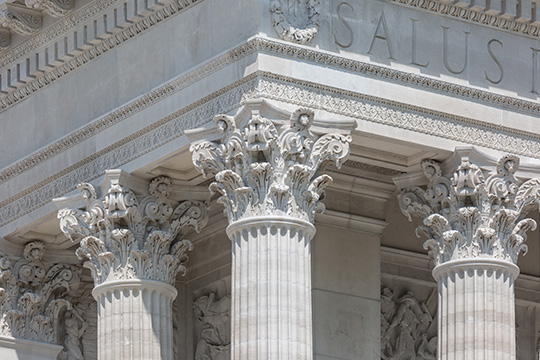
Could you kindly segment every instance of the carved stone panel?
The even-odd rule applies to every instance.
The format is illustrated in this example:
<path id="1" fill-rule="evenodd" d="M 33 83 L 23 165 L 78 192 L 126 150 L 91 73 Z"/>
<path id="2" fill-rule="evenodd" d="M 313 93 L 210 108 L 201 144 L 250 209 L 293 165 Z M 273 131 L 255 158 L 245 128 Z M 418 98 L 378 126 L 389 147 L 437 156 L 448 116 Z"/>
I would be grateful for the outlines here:
<path id="1" fill-rule="evenodd" d="M 396 301 L 393 290 L 384 287 L 381 294 L 381 358 L 387 360 L 435 360 L 437 352 L 437 337 L 429 335 L 429 331 L 433 323 L 434 319 L 425 303 L 418 300 L 412 292 L 408 292 L 400 297 Z"/>
<path id="2" fill-rule="evenodd" d="M 198 339 L 195 352 L 195 360 L 226 360 L 230 359 L 230 344 L 231 340 L 230 321 L 231 295 L 226 295 L 218 299 L 216 293 L 213 292 L 196 298 L 193 303 L 193 308 L 195 316 L 196 327 L 199 331 Z"/>

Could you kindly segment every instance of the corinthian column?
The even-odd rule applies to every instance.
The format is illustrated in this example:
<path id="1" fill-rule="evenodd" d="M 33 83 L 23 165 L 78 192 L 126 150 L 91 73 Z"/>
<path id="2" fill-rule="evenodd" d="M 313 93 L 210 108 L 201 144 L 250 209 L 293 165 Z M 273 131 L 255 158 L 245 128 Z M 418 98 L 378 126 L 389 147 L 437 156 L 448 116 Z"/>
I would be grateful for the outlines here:
<path id="1" fill-rule="evenodd" d="M 154 359 L 173 360 L 172 303 L 177 294 L 174 284 L 176 276 L 179 272 L 185 273 L 186 252 L 192 249 L 191 243 L 181 238 L 184 231 L 189 227 L 194 227 L 198 232 L 207 222 L 206 208 L 202 203 L 194 202 L 177 203 L 169 198 L 172 180 L 166 177 L 158 177 L 151 182 L 147 196 L 138 196 L 129 188 L 121 184 L 119 172 L 108 172 L 108 189 L 102 198 L 91 184 L 82 184 L 77 187 L 86 204 L 83 209 L 63 209 L 58 214 L 62 231 L 70 238 L 81 242 L 76 252 L 79 258 L 88 260 L 83 265 L 90 269 L 95 285 L 93 295 L 98 303 L 98 360 L 109 360 Z"/>
<path id="2" fill-rule="evenodd" d="M 462 158 L 461 163 L 450 176 L 443 175 L 440 164 L 432 160 L 422 161 L 423 172 L 429 181 L 427 188 L 415 187 L 402 191 L 399 196 L 401 211 L 410 218 L 415 215 L 423 218 L 423 225 L 417 229 L 429 237 L 424 245 L 435 264 L 433 275 L 438 283 L 439 304 L 438 309 L 438 359 L 451 360 L 473 360 L 480 359 L 503 360 L 516 358 L 515 341 L 515 323 L 514 282 L 519 273 L 517 262 L 519 254 L 526 251 L 526 231 L 536 228 L 536 223 L 531 219 L 526 218 L 527 213 L 540 203 L 540 180 L 534 179 L 523 182 L 514 176 L 520 160 L 513 156 L 505 156 L 498 163 L 496 173 L 490 176 L 466 158 Z"/>
<path id="3" fill-rule="evenodd" d="M 301 109 L 292 114 L 289 124 L 278 127 L 255 111 L 245 127 L 238 129 L 234 118 L 220 114 L 213 119 L 222 134 L 220 144 L 204 141 L 192 144 L 194 166 L 207 177 L 215 175 L 215 180 L 210 186 L 210 191 L 222 194 L 218 201 L 224 205 L 229 222 L 227 233 L 232 242 L 232 309 L 231 313 L 232 333 L 232 358 L 236 360 L 259 359 L 285 359 L 304 360 L 312 358 L 311 268 L 311 240 L 316 231 L 313 225 L 315 212 L 324 210 L 321 201 L 324 188 L 333 180 L 327 175 L 321 175 L 323 167 L 332 161 L 338 166 L 348 157 L 350 137 L 338 134 L 316 136 L 310 130 L 314 113 L 307 109 Z"/>

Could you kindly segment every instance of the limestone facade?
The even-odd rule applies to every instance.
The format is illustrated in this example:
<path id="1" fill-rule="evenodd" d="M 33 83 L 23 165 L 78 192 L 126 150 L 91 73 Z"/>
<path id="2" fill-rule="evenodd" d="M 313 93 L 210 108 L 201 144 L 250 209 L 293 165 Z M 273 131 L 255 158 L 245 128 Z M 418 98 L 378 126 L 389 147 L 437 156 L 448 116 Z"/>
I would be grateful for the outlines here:
<path id="1" fill-rule="evenodd" d="M 361 0 L 8 0 L 0 3 L 0 359 L 67 360 L 243 360 L 247 359 L 344 360 L 415 360 L 540 359 L 540 200 L 540 14 L 535 1 Z"/>

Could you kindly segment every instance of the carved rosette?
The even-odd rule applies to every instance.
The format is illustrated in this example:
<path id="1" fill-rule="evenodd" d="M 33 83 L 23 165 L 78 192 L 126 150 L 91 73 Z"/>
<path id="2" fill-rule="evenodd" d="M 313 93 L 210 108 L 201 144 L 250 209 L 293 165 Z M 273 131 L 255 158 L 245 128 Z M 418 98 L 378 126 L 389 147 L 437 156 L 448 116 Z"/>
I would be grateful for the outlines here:
<path id="1" fill-rule="evenodd" d="M 272 23 L 275 30 L 281 39 L 301 44 L 308 44 L 317 34 L 319 27 L 320 5 L 320 0 L 304 0 L 300 1 L 294 0 L 295 4 L 291 7 L 288 0 L 272 0 L 270 8 L 272 15 Z"/>
<path id="2" fill-rule="evenodd" d="M 194 165 L 206 177 L 215 175 L 215 180 L 210 186 L 211 191 L 222 195 L 218 201 L 223 204 L 230 223 L 245 218 L 268 215 L 289 216 L 313 222 L 314 213 L 324 211 L 324 205 L 320 202 L 324 193 L 323 189 L 332 181 L 331 176 L 319 174 L 327 163 L 334 162 L 338 168 L 348 157 L 351 137 L 339 134 L 328 134 L 318 137 L 310 131 L 314 113 L 308 109 L 299 109 L 291 115 L 290 124 L 278 127 L 271 121 L 254 112 L 247 125 L 241 129 L 237 129 L 233 116 L 219 115 L 213 118 L 222 135 L 220 144 L 207 141 L 195 142 L 191 147 Z"/>
<path id="3" fill-rule="evenodd" d="M 39 241 L 33 241 L 25 245 L 23 259 L 13 263 L 5 253 L 0 252 L 0 335 L 9 336 L 54 344 L 59 341 L 58 326 L 59 320 L 65 310 L 71 310 L 72 304 L 65 298 L 77 291 L 80 281 L 78 268 L 70 265 L 57 264 L 49 265 L 41 261 L 45 251 L 45 245 Z"/>
<path id="4" fill-rule="evenodd" d="M 486 178 L 485 172 L 476 165 L 464 160 L 450 178 L 443 176 L 440 164 L 433 160 L 426 160 L 422 162 L 423 171 L 429 182 L 426 189 L 418 187 L 403 190 L 398 196 L 401 210 L 410 220 L 412 216 L 422 217 L 425 223 L 416 230 L 427 235 L 428 239 L 424 245 L 437 266 L 452 260 L 481 258 L 502 260 L 516 265 L 519 254 L 528 250 L 525 243 L 527 231 L 536 229 L 536 222 L 526 217 L 527 213 L 540 205 L 540 179 L 533 179 L 523 182 L 514 176 L 519 164 L 519 158 L 509 155 L 499 160 L 496 173 Z"/>
<path id="5" fill-rule="evenodd" d="M 79 258 L 89 260 L 83 265 L 90 269 L 96 285 L 116 280 L 129 279 L 139 279 L 159 281 L 172 285 L 179 272 L 186 273 L 185 263 L 189 260 L 186 253 L 192 249 L 191 241 L 181 239 L 182 234 L 192 226 L 198 233 L 208 220 L 205 203 L 189 201 L 178 204 L 168 198 L 171 190 L 172 179 L 161 176 L 150 182 L 149 195 L 139 199 L 133 191 L 113 180 L 106 194 L 101 199 L 92 185 L 84 183 L 78 186 L 80 194 L 86 201 L 86 206 L 82 209 L 66 209 L 59 211 L 60 226 L 65 235 L 74 240 L 80 240 L 80 246 L 76 252 Z"/>

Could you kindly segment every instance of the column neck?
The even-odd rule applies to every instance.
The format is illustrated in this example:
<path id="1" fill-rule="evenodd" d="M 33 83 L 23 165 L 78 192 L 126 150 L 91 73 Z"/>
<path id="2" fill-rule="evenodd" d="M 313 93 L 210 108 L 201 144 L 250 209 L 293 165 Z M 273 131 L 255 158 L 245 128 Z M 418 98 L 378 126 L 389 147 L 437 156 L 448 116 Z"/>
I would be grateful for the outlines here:
<path id="1" fill-rule="evenodd" d="M 302 231 L 306 233 L 306 237 L 311 240 L 315 234 L 316 231 L 314 226 L 309 222 L 305 220 L 292 217 L 293 216 L 272 216 L 258 216 L 242 219 L 234 222 L 229 225 L 226 230 L 229 237 L 230 238 L 243 231 L 249 231 L 253 229 L 257 230 L 262 229 L 269 232 L 280 231 L 285 228 L 290 231 Z"/>
<path id="2" fill-rule="evenodd" d="M 435 280 L 439 282 L 442 279 L 453 274 L 462 274 L 466 272 L 470 274 L 481 274 L 485 272 L 489 274 L 491 273 L 500 274 L 511 277 L 514 280 L 519 276 L 519 267 L 516 265 L 510 262 L 502 260 L 490 258 L 471 258 L 469 259 L 461 259 L 449 261 L 439 265 L 434 268 L 433 273 Z"/>

